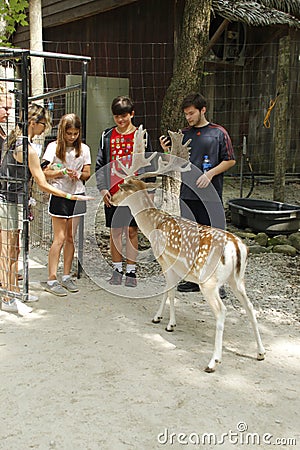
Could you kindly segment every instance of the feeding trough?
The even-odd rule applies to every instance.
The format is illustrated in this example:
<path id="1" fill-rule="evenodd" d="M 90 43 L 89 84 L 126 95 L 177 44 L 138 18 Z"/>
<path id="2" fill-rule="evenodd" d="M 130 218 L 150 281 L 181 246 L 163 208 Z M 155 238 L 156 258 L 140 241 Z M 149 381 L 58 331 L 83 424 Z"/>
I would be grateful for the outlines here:
<path id="1" fill-rule="evenodd" d="M 300 206 L 293 205 L 274 201 L 244 198 L 238 198 L 227 201 L 231 212 L 231 223 L 239 228 L 246 228 L 248 227 L 257 232 L 264 232 L 269 235 L 288 234 L 296 232 L 300 229 Z"/>

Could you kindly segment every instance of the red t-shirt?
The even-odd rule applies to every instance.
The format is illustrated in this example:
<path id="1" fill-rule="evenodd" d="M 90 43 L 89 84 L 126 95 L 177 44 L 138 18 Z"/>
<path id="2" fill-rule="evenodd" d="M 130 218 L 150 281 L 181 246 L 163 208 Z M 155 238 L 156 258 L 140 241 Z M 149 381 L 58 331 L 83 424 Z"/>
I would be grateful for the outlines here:
<path id="1" fill-rule="evenodd" d="M 116 128 L 114 128 L 111 135 L 110 142 L 110 154 L 111 168 L 111 172 L 110 183 L 111 181 L 110 191 L 111 195 L 118 191 L 118 184 L 122 183 L 123 179 L 116 175 L 112 173 L 112 167 L 116 164 L 116 169 L 121 170 L 117 162 L 115 163 L 116 160 L 122 158 L 122 162 L 126 167 L 130 167 L 132 162 L 133 143 L 135 130 L 132 133 L 124 135 L 118 133 Z"/>

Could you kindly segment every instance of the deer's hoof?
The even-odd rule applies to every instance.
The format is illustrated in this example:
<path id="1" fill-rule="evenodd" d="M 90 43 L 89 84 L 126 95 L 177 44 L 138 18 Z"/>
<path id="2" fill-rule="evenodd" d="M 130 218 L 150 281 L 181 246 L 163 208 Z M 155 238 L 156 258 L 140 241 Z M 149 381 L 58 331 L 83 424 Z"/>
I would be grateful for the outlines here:
<path id="1" fill-rule="evenodd" d="M 213 368 L 211 368 L 207 366 L 204 370 L 206 373 L 211 373 L 215 372 L 215 369 Z"/>
<path id="2" fill-rule="evenodd" d="M 163 317 L 156 317 L 158 318 L 154 318 L 152 319 L 152 323 L 156 324 L 161 322 L 162 318 Z"/>
<path id="3" fill-rule="evenodd" d="M 173 332 L 176 326 L 176 324 L 174 325 L 169 325 L 164 329 L 168 332 Z"/>
<path id="4" fill-rule="evenodd" d="M 265 359 L 265 353 L 258 353 L 257 358 L 258 361 L 261 361 Z"/>

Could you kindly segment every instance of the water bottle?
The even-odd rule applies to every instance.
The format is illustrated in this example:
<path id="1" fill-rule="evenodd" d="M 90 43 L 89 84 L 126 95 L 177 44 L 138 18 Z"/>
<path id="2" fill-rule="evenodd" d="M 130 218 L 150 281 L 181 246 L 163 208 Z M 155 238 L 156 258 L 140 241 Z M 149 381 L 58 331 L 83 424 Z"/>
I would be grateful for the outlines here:
<path id="1" fill-rule="evenodd" d="M 202 168 L 203 173 L 204 173 L 210 170 L 212 166 L 209 158 L 208 155 L 205 155 L 203 159 Z"/>
<path id="2" fill-rule="evenodd" d="M 51 164 L 50 168 L 53 170 L 59 170 L 63 169 L 63 164 L 59 163 L 55 163 Z"/>

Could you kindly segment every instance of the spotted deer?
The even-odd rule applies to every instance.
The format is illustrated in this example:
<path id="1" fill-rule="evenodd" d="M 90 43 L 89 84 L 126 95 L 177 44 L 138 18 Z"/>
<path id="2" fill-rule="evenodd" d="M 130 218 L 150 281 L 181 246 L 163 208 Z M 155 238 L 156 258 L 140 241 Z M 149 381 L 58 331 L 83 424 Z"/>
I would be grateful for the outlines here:
<path id="1" fill-rule="evenodd" d="M 174 302 L 176 285 L 182 279 L 199 284 L 201 292 L 213 311 L 216 319 L 216 329 L 214 351 L 205 372 L 214 372 L 218 363 L 222 361 L 222 343 L 226 308 L 219 295 L 219 287 L 227 283 L 244 308 L 251 322 L 257 344 L 257 360 L 264 360 L 265 352 L 261 339 L 253 306 L 246 293 L 244 279 L 248 250 L 245 244 L 236 236 L 224 230 L 198 224 L 185 218 L 176 217 L 156 208 L 147 191 L 150 183 L 145 183 L 142 179 L 150 176 L 149 171 L 139 175 L 134 175 L 139 168 L 149 166 L 156 153 L 152 154 L 149 158 L 145 158 L 144 135 L 145 131 L 141 127 L 136 131 L 131 168 L 126 167 L 119 161 L 119 168 L 115 168 L 116 173 L 124 179 L 119 190 L 112 198 L 112 204 L 117 205 L 128 206 L 140 229 L 150 242 L 154 255 L 161 267 L 166 281 L 166 289 L 159 308 L 152 321 L 157 324 L 162 320 L 166 301 L 169 300 L 170 308 L 170 316 L 166 331 L 173 331 L 176 325 Z M 165 174 L 175 170 L 181 172 L 190 170 L 190 162 L 188 162 L 188 142 L 182 145 L 183 133 L 169 131 L 172 143 L 170 155 L 166 155 L 167 159 L 162 156 L 158 157 L 158 167 L 156 171 L 151 172 L 151 176 Z"/>

